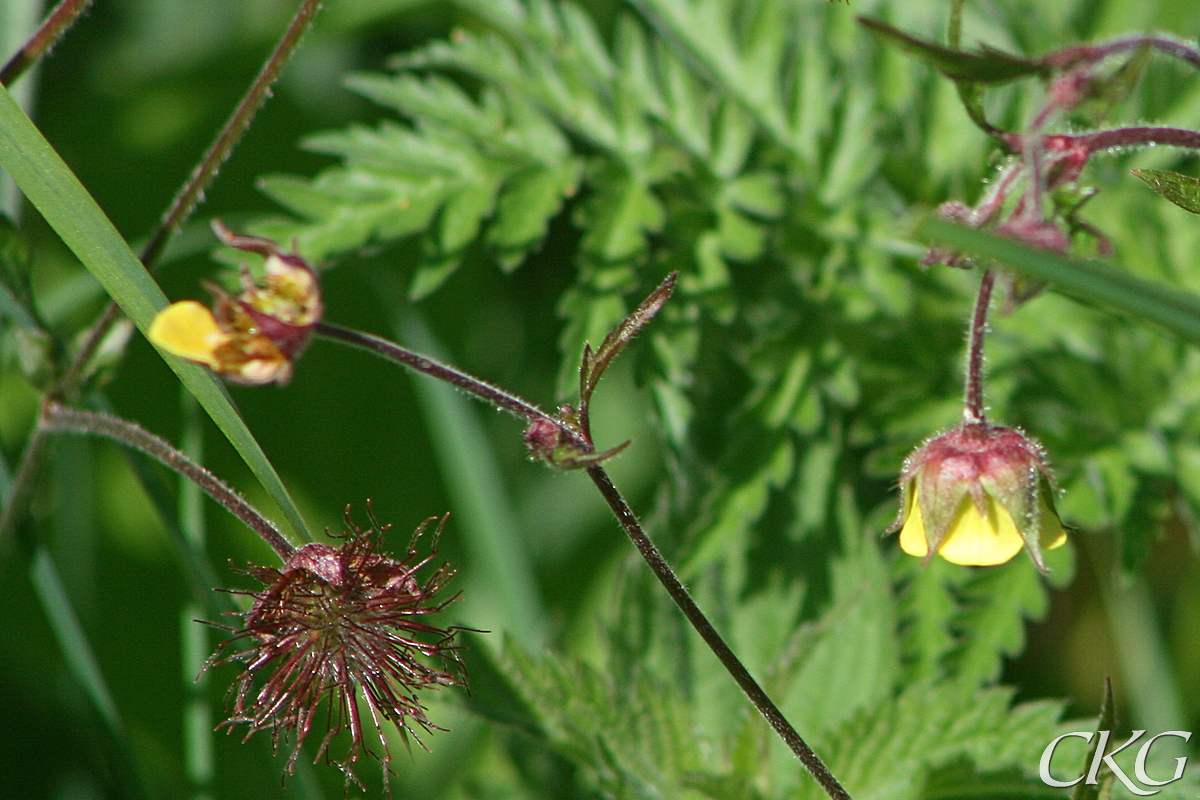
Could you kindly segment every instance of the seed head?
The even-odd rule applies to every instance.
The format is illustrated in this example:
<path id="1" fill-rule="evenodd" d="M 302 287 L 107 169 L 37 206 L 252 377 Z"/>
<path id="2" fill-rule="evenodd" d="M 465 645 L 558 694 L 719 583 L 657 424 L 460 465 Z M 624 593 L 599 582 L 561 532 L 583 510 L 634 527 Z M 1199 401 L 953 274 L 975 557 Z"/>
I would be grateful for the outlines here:
<path id="1" fill-rule="evenodd" d="M 340 546 L 312 542 L 298 549 L 281 568 L 252 566 L 246 571 L 264 584 L 262 591 L 234 592 L 253 596 L 252 608 L 244 614 L 243 627 L 217 651 L 210 663 L 237 661 L 247 664 L 231 690 L 231 715 L 220 727 L 248 726 L 246 738 L 258 731 L 271 730 L 275 745 L 290 739 L 293 747 L 286 770 L 290 773 L 321 706 L 329 727 L 314 758 L 337 763 L 346 775 L 347 788 L 352 781 L 363 788 L 352 768 L 364 748 L 381 761 L 386 778 L 391 758 L 382 724 L 393 722 L 407 742 L 409 734 L 423 747 L 418 733 L 441 730 L 428 719 L 417 692 L 465 683 L 465 675 L 453 640 L 457 628 L 440 629 L 421 620 L 457 598 L 434 599 L 455 572 L 443 563 L 421 580 L 416 574 L 434 558 L 444 518 L 438 523 L 430 555 L 417 560 L 416 542 L 431 520 L 427 520 L 414 532 L 405 560 L 397 561 L 380 551 L 384 527 L 368 512 L 371 525 L 366 531 L 355 526 L 346 510 L 347 531 Z M 351 741 L 344 757 L 333 759 L 329 749 L 336 734 L 348 729 Z M 376 755 L 364 741 L 363 705 L 381 745 L 381 753 Z M 249 645 L 237 653 L 221 655 L 234 641 Z"/>

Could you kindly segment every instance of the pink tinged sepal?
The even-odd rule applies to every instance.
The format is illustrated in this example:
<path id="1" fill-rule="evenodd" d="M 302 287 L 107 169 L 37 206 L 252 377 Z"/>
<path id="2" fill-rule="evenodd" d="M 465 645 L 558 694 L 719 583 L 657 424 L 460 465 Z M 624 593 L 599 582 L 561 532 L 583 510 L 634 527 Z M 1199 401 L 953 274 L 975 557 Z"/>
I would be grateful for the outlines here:
<path id="1" fill-rule="evenodd" d="M 971 422 L 928 441 L 908 458 L 901 476 L 902 499 L 900 515 L 891 530 L 899 529 L 901 549 L 928 562 L 935 553 L 956 564 L 982 566 L 1003 564 L 1025 548 L 1039 570 L 1047 571 L 1042 552 L 1063 545 L 1067 535 L 1054 509 L 1052 480 L 1041 446 L 1017 430 Z"/>

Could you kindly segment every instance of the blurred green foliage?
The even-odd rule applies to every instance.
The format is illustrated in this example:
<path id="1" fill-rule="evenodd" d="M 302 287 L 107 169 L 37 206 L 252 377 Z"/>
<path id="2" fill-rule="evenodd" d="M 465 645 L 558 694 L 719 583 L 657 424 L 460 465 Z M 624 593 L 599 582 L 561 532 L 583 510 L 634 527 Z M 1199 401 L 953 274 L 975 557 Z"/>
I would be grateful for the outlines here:
<path id="1" fill-rule="evenodd" d="M 1106 673 L 1113 675 L 1123 727 L 1189 730 L 1200 724 L 1200 582 L 1196 554 L 1200 490 L 1200 356 L 1170 334 L 1104 307 L 1050 292 L 991 324 L 987 396 L 994 419 L 1023 428 L 1046 444 L 1064 491 L 1060 509 L 1077 531 L 1044 580 L 1024 556 L 994 570 L 918 564 L 881 535 L 895 513 L 894 481 L 905 453 L 958 418 L 963 329 L 978 276 L 923 266 L 912 226 L 942 200 L 975 200 L 995 158 L 947 79 L 860 29 L 853 15 L 866 14 L 926 40 L 943 41 L 949 3 L 734 0 L 458 0 L 336 0 L 325 10 L 159 275 L 169 298 L 200 297 L 199 279 L 222 274 L 209 257 L 208 218 L 276 237 L 322 265 L 327 319 L 405 341 L 550 408 L 569 397 L 583 341 L 595 343 L 671 269 L 681 273 L 678 293 L 602 383 L 593 406 L 599 447 L 635 439 L 611 470 L 717 626 L 856 798 L 1051 796 L 1036 778 L 1037 756 L 1068 718 L 1096 714 Z M 396 798 L 816 798 L 816 787 L 743 700 L 647 574 L 582 475 L 559 476 L 526 461 L 515 423 L 362 354 L 315 342 L 287 387 L 229 390 L 313 529 L 339 529 L 346 504 L 395 524 L 394 547 L 426 516 L 452 511 L 440 554 L 461 568 L 454 621 L 491 632 L 467 637 L 472 696 L 430 695 L 432 719 L 450 729 L 394 761 Z M 0 554 L 1 784 L 12 798 L 189 797 L 207 726 L 184 736 L 195 707 L 218 717 L 233 669 L 215 668 L 197 693 L 182 643 L 195 615 L 220 622 L 227 598 L 202 591 L 180 543 L 207 530 L 207 553 L 222 585 L 246 587 L 224 563 L 268 562 L 272 553 L 219 509 L 175 511 L 175 479 L 106 442 L 57 438 L 40 478 L 31 523 Z M 101 1 L 56 49 L 35 80 L 33 119 L 126 238 L 144 239 L 294 10 L 282 0 Z M 37 387 L 103 305 L 104 292 L 27 205 L 0 245 L 4 268 L 27 282 L 39 320 L 0 294 L 0 487 L 18 462 L 38 407 Z M 1198 220 L 1151 193 L 1128 169 L 1195 171 L 1194 158 L 1160 148 L 1099 159 L 1084 176 L 1100 190 L 1083 215 L 1113 240 L 1116 264 L 1132 275 L 1200 292 Z M 983 0 L 965 4 L 963 37 L 1022 55 L 1149 28 L 1194 38 L 1200 25 L 1188 2 Z M 86 398 L 193 450 L 270 514 L 276 511 L 226 440 L 182 401 L 179 381 L 135 334 L 107 383 Z M 321 765 L 282 782 L 268 737 L 215 736 L 210 797 L 338 797 L 341 775 Z M 1200 128 L 1200 82 L 1180 67 L 1159 60 L 1109 118 Z M 1041 94 L 1033 80 L 988 95 L 988 118 L 1019 126 Z M 1196 796 L 1196 770 L 1161 796 Z M 96 669 L 89 673 L 71 642 L 90 646 Z"/>

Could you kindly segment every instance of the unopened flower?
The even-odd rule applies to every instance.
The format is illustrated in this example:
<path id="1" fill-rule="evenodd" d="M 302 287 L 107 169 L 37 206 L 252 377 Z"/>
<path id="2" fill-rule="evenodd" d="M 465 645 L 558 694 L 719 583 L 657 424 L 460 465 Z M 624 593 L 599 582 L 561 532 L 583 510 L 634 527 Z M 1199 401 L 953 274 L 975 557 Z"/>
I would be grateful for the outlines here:
<path id="1" fill-rule="evenodd" d="M 316 274 L 306 262 L 297 256 L 282 253 L 272 241 L 255 237 L 234 235 L 218 223 L 214 227 L 222 241 L 241 250 L 259 253 L 265 257 L 263 282 L 260 286 L 244 267 L 241 274 L 241 291 L 235 296 L 214 285 L 208 287 L 215 297 L 215 308 L 211 311 L 199 302 L 188 300 L 172 304 L 157 314 L 148 331 L 148 337 L 155 345 L 175 355 L 206 365 L 215 372 L 235 382 L 254 385 L 286 382 L 290 378 L 292 362 L 306 346 L 323 311 Z"/>
<path id="2" fill-rule="evenodd" d="M 243 592 L 255 598 L 241 629 L 222 649 L 238 641 L 249 647 L 218 660 L 247 663 L 231 692 L 232 713 L 223 726 L 248 725 L 247 737 L 260 730 L 271 730 L 276 745 L 289 739 L 294 743 L 287 768 L 290 773 L 320 708 L 329 725 L 314 758 L 331 761 L 330 746 L 338 732 L 348 730 L 351 742 L 344 756 L 336 761 L 350 781 L 359 783 L 352 769 L 363 748 L 375 755 L 363 738 L 366 725 L 374 728 L 383 752 L 378 757 L 387 774 L 390 756 L 383 725 L 391 721 L 405 737 L 436 730 L 417 696 L 420 690 L 464 684 L 464 675 L 453 640 L 456 629 L 441 629 L 422 620 L 454 599 L 434 599 L 454 573 L 445 563 L 421 579 L 416 576 L 436 555 L 436 533 L 432 554 L 418 561 L 415 546 L 428 521 L 416 530 L 404 561 L 396 561 L 380 551 L 384 527 L 371 520 L 372 527 L 364 531 L 353 524 L 347 511 L 348 534 L 339 547 L 313 542 L 299 548 L 281 568 L 253 566 L 246 571 L 265 584 L 260 592 Z"/>
<path id="3" fill-rule="evenodd" d="M 1051 475 L 1041 446 L 1017 430 L 972 421 L 926 442 L 906 460 L 900 480 L 903 495 L 900 514 L 892 530 L 900 529 L 900 547 L 907 553 L 929 560 L 935 553 L 956 564 L 982 566 L 1006 563 L 1024 547 L 1040 571 L 1047 571 L 1042 552 L 1065 544 L 1066 533 L 1054 507 Z"/>

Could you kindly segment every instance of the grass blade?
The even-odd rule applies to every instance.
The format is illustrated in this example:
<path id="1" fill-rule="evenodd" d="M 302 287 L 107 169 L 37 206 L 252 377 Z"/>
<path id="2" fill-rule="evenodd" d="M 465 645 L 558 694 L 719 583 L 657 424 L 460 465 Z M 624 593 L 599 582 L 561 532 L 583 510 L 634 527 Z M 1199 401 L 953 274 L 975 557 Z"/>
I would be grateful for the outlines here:
<path id="1" fill-rule="evenodd" d="M 916 230 L 918 236 L 1002 264 L 1037 280 L 1051 283 L 1067 294 L 1096 301 L 1159 324 L 1192 343 L 1200 343 L 1200 297 L 1166 285 L 1145 280 L 1097 261 L 1075 259 L 1035 249 L 1016 241 L 942 220 L 930 218 L 921 223 Z"/>
<path id="2" fill-rule="evenodd" d="M 143 333 L 158 310 L 167 305 L 165 296 L 90 195 L 8 93 L 0 87 L 0 164 L 73 252 Z M 307 541 L 312 538 L 289 493 L 237 411 L 223 385 L 205 368 L 168 356 L 167 362 L 197 399 L 277 503 L 294 532 Z"/>
<path id="3" fill-rule="evenodd" d="M 477 589 L 464 593 L 468 603 L 472 597 L 488 597 L 487 605 L 471 609 L 471 619 L 485 627 L 505 632 L 532 652 L 544 644 L 546 634 L 542 608 L 536 592 L 533 567 L 521 543 L 523 538 L 509 502 L 499 466 L 495 461 L 485 432 L 477 416 L 475 404 L 448 384 L 415 375 L 414 383 L 428 429 L 437 433 L 431 437 L 446 486 L 454 502 L 473 567 L 466 574 L 477 582 Z M 414 309 L 401 314 L 395 326 L 399 338 L 422 352 L 440 357 L 439 346 Z"/>

